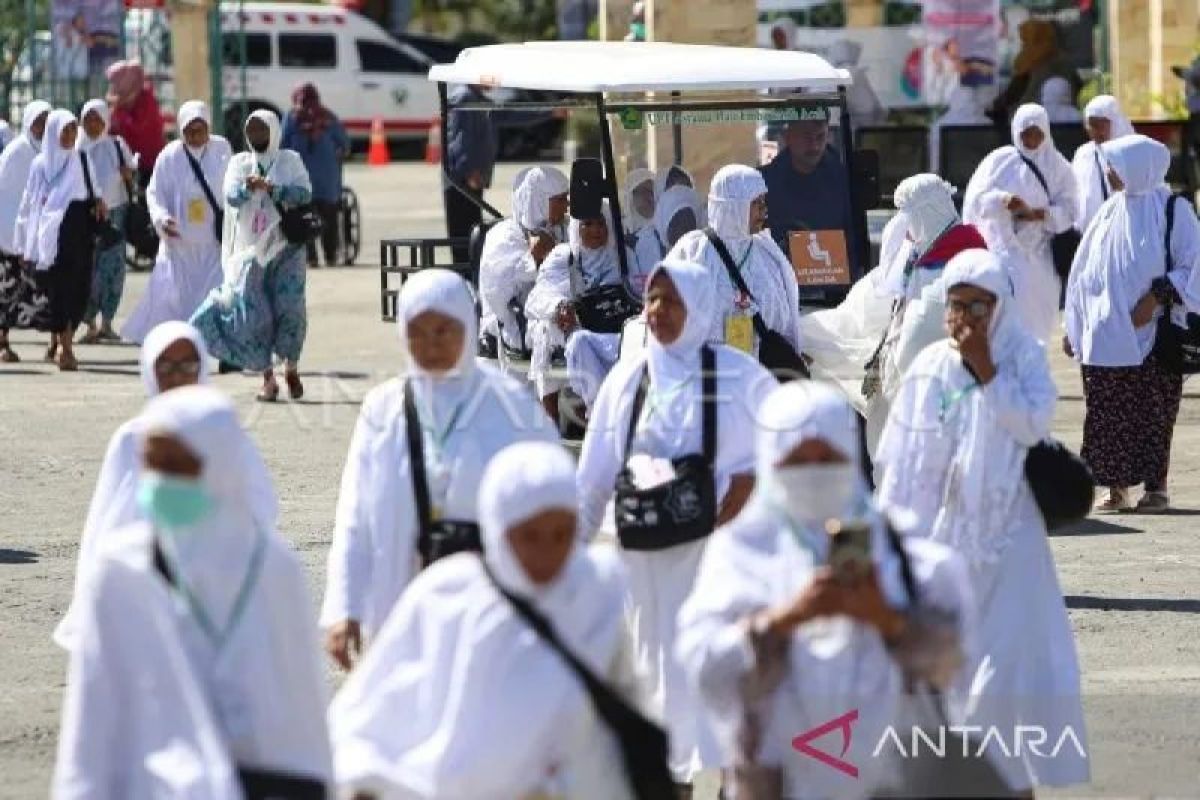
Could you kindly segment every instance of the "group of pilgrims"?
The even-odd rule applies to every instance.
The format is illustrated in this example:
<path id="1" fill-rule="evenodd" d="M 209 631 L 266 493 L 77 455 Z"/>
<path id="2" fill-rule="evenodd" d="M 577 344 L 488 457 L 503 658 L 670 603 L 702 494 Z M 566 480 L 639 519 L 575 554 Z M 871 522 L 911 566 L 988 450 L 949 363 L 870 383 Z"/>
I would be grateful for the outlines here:
<path id="1" fill-rule="evenodd" d="M 139 160 L 120 136 L 109 134 L 111 108 L 105 99 L 86 102 L 78 116 L 37 99 L 24 107 L 21 134 L 0 153 L 0 364 L 21 361 L 9 340 L 10 329 L 38 330 L 51 334 L 44 359 L 69 372 L 80 368 L 73 346 L 81 326 L 80 343 L 144 342 L 155 326 L 168 321 L 190 322 L 202 332 L 212 355 L 220 360 L 222 372 L 249 370 L 264 376 L 259 400 L 274 401 L 280 394 L 273 367 L 281 363 L 290 397 L 300 399 L 304 390 L 297 370 L 307 328 L 304 247 L 285 236 L 282 215 L 311 201 L 310 178 L 298 153 L 281 148 L 280 117 L 268 110 L 254 111 L 244 125 L 247 152 L 232 154 L 228 140 L 212 132 L 209 108 L 201 101 L 183 102 L 175 119 L 181 136 L 160 152 L 151 170 L 139 173 Z M 124 290 L 130 226 L 144 222 L 160 242 L 146 291 L 119 331 L 113 327 Z"/>
<path id="2" fill-rule="evenodd" d="M 719 770 L 725 798 L 869 798 L 987 791 L 990 797 L 1032 797 L 1036 788 L 1086 783 L 1090 773 L 1075 643 L 1047 538 L 1047 520 L 1025 473 L 1029 450 L 1049 438 L 1058 394 L 1049 366 L 1062 290 L 1050 259 L 1052 237 L 1076 226 L 1083 234 L 1065 289 L 1064 345 L 1082 366 L 1087 409 L 1082 456 L 1108 493 L 1103 508 L 1130 511 L 1129 490 L 1143 484 L 1140 512 L 1165 509 L 1170 440 L 1182 384 L 1151 355 L 1156 319 L 1168 311 L 1200 311 L 1200 227 L 1189 203 L 1180 202 L 1166 231 L 1166 148 L 1130 131 L 1112 98 L 1097 98 L 1085 111 L 1092 140 L 1069 165 L 1055 150 L 1044 110 L 1024 105 L 1013 118 L 1013 142 L 983 160 L 957 211 L 953 187 L 931 173 L 901 183 L 879 261 L 838 307 L 801 315 L 795 272 L 768 230 L 767 188 L 758 170 L 733 164 L 716 172 L 703 207 L 685 170 L 632 173 L 623 200 L 627 269 L 620 268 L 611 213 L 571 218 L 567 176 L 547 165 L 524 170 L 514 185 L 514 214 L 487 233 L 477 291 L 453 271 L 429 268 L 410 276 L 398 294 L 399 374 L 365 396 L 348 451 L 334 518 L 320 617 L 312 616 L 303 568 L 279 531 L 279 494 L 231 401 L 209 383 L 210 338 L 203 327 L 167 320 L 145 335 L 141 360 L 148 405 L 112 438 L 84 529 L 73 602 L 55 637 L 71 656 L 53 794 L 57 798 L 317 798 L 467 800 L 554 798 L 689 798 L 700 771 Z M 582 293 L 623 280 L 643 301 L 638 347 L 583 325 Z M 813 378 L 781 380 L 761 362 L 763 328 L 804 354 Z M 561 443 L 552 397 L 570 384 L 583 402 L 584 435 L 577 459 Z M 915 727 L 937 741 L 937 728 L 966 731 L 961 760 L 917 758 Z M 252 154 L 224 182 L 231 209 L 247 201 Z M 330 702 L 320 649 L 346 675 Z M 1038 730 L 1044 747 L 1020 747 L 1021 732 Z"/>

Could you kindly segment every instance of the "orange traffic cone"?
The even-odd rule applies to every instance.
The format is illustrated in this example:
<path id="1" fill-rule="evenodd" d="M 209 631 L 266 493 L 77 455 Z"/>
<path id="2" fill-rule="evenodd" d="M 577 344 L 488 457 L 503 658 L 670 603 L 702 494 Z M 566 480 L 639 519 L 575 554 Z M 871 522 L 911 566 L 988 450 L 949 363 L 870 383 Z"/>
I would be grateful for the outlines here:
<path id="1" fill-rule="evenodd" d="M 376 117 L 372 122 L 369 142 L 368 165 L 386 165 L 391 161 L 382 118 Z"/>
<path id="2" fill-rule="evenodd" d="M 434 119 L 429 127 L 425 155 L 425 160 L 427 164 L 435 165 L 441 163 L 442 159 L 442 129 L 440 119 Z"/>

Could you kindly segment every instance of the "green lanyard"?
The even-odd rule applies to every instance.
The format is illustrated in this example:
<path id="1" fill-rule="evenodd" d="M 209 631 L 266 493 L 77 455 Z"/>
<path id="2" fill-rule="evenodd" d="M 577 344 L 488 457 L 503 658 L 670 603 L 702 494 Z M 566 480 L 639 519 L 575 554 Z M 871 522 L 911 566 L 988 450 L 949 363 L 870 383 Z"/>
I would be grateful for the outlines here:
<path id="1" fill-rule="evenodd" d="M 223 627 L 219 628 L 205 610 L 176 563 L 170 564 L 176 579 L 171 585 L 173 592 L 187 607 L 192 617 L 219 654 L 244 615 L 248 602 L 261 574 L 267 541 L 267 536 L 260 531 L 257 535 L 254 549 L 228 619 Z M 164 538 L 158 537 L 163 554 L 167 557 L 168 548 Z"/>
<path id="2" fill-rule="evenodd" d="M 966 398 L 971 392 L 980 388 L 980 384 L 976 382 L 972 382 L 968 386 L 950 393 L 943 393 L 939 399 L 940 408 L 939 413 L 939 422 L 945 422 L 949 414 L 959 402 Z"/>
<path id="3" fill-rule="evenodd" d="M 446 442 L 453 433 L 456 425 L 462 413 L 470 398 L 468 397 L 456 407 L 448 423 L 440 434 L 434 426 L 425 423 L 422 414 L 418 413 L 418 416 L 422 430 L 428 433 L 437 452 L 440 461 L 440 454 L 444 451 Z M 434 418 L 431 410 L 428 418 Z"/>

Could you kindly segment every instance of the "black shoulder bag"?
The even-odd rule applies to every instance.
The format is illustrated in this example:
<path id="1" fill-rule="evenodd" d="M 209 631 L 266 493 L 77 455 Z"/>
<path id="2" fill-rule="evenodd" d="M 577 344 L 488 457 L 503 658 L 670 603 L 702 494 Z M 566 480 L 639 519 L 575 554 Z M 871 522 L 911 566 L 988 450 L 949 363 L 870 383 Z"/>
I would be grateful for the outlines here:
<path id="1" fill-rule="evenodd" d="M 702 539 L 711 534 L 715 524 L 717 509 L 714 470 L 717 440 L 715 352 L 705 345 L 701 352 L 702 378 L 702 452 L 673 459 L 675 478 L 661 485 L 647 489 L 637 489 L 627 463 L 637 425 L 649 386 L 649 372 L 644 372 L 633 400 L 625 446 L 625 463 L 616 480 L 614 511 L 619 541 L 625 549 L 633 551 L 656 551 Z"/>
<path id="2" fill-rule="evenodd" d="M 676 792 L 669 766 L 669 738 L 663 728 L 645 716 L 591 671 L 560 639 L 549 620 L 524 599 L 512 593 L 500 583 L 485 562 L 484 570 L 494 587 L 549 648 L 556 652 L 584 685 L 597 715 L 616 738 L 629 784 L 637 800 L 671 800 Z"/>
<path id="3" fill-rule="evenodd" d="M 1065 281 L 1069 276 L 1074 257 L 1082 238 L 1080 233 L 1073 227 L 1069 227 L 1066 231 L 1054 235 L 1051 244 L 1053 260 L 1056 273 Z M 1047 181 L 1036 163 L 1023 155 L 1019 155 L 1041 185 L 1047 196 L 1048 202 L 1053 202 Z"/>
<path id="4" fill-rule="evenodd" d="M 1200 316 L 1190 313 L 1186 315 L 1187 328 L 1182 328 L 1171 321 L 1170 304 L 1164 308 L 1158 321 L 1153 353 L 1163 368 L 1170 372 L 1183 375 L 1200 374 Z M 1168 200 L 1165 210 L 1166 230 L 1164 239 L 1165 257 L 1164 277 L 1174 269 L 1174 262 L 1171 245 L 1176 205 L 1182 196 L 1172 195 Z"/>
<path id="5" fill-rule="evenodd" d="M 753 317 L 753 325 L 759 340 L 759 362 L 782 382 L 800 378 L 811 378 L 807 364 L 803 358 L 783 335 L 771 329 L 767 326 L 760 313 L 756 312 Z M 720 237 L 710 228 L 705 228 L 704 232 L 724 264 L 731 280 L 737 289 L 750 299 L 754 298 L 736 266 L 728 249 Z"/>
<path id="6" fill-rule="evenodd" d="M 1029 449 L 1024 466 L 1025 477 L 1040 511 L 1048 531 L 1053 531 L 1084 519 L 1088 516 L 1094 503 L 1095 481 L 1086 463 L 1063 443 L 1052 437 L 1043 440 Z"/>
<path id="7" fill-rule="evenodd" d="M 306 245 L 317 240 L 321 233 L 323 226 L 323 221 L 312 202 L 285 207 L 268 194 L 269 198 L 281 217 L 281 229 L 286 240 L 292 245 Z"/>
<path id="8" fill-rule="evenodd" d="M 579 323 L 585 329 L 592 332 L 612 334 L 620 333 L 626 321 L 640 312 L 640 307 L 626 291 L 623 283 L 604 285 L 581 290 L 574 299 L 573 304 Z M 572 248 L 569 257 L 568 269 L 574 285 L 577 268 L 575 252 Z"/>
<path id="9" fill-rule="evenodd" d="M 434 520 L 425 469 L 422 432 L 414 397 L 412 382 L 408 380 L 404 389 L 404 410 L 413 493 L 416 506 L 419 531 L 417 548 L 420 555 L 423 568 L 448 555 L 464 551 L 481 552 L 483 548 L 478 523 L 443 519 Z"/>
<path id="10" fill-rule="evenodd" d="M 123 179 L 124 187 L 128 196 L 124 225 L 125 237 L 139 255 L 152 257 L 157 251 L 159 240 L 150 217 L 147 205 L 135 182 Z M 114 138 L 113 143 L 117 156 L 119 166 L 123 171 L 127 165 L 120 141 Z"/>
<path id="11" fill-rule="evenodd" d="M 88 158 L 85 152 L 80 151 L 79 155 L 88 198 L 88 207 L 89 219 L 97 251 L 108 250 L 122 241 L 122 233 L 107 219 L 100 219 L 98 215 L 99 199 L 94 187 Z"/>
<path id="12" fill-rule="evenodd" d="M 188 161 L 192 171 L 204 194 L 214 214 L 214 231 L 217 241 L 221 242 L 223 238 L 223 232 L 224 212 L 211 189 L 199 163 L 184 146 L 183 152 Z"/>

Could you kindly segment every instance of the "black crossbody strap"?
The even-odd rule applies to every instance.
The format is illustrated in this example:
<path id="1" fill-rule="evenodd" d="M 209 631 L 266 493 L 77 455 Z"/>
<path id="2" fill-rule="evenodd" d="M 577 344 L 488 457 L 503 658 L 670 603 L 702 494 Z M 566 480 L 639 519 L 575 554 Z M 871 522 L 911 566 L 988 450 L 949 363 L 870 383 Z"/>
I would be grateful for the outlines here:
<path id="1" fill-rule="evenodd" d="M 112 141 L 117 155 L 119 166 L 122 171 L 126 168 L 126 161 L 120 143 L 115 137 Z M 135 201 L 136 193 L 132 181 L 124 179 L 122 174 L 122 181 L 130 202 Z"/>
<path id="2" fill-rule="evenodd" d="M 904 585 L 911 604 L 915 608 L 919 601 L 919 592 L 908 554 L 904 548 L 899 534 L 891 522 L 885 518 L 883 521 L 890 548 L 898 559 L 901 573 L 901 579 Z"/>
<path id="3" fill-rule="evenodd" d="M 1022 160 L 1033 173 L 1035 177 L 1041 185 L 1047 197 L 1048 202 L 1053 202 L 1048 184 L 1043 174 L 1037 164 L 1023 154 L 1019 154 Z"/>
<path id="4" fill-rule="evenodd" d="M 1171 244 L 1174 223 L 1176 202 L 1181 199 L 1180 195 L 1174 194 L 1168 197 L 1165 209 L 1165 231 L 1164 238 L 1165 268 L 1164 275 L 1170 273 L 1174 268 L 1174 262 Z"/>
<path id="5" fill-rule="evenodd" d="M 404 411 L 412 486 L 417 512 L 419 528 L 419 540 L 423 541 L 427 537 L 432 526 L 432 509 L 427 480 L 423 447 L 423 436 L 416 407 L 412 381 L 408 380 L 404 388 Z"/>
<path id="6" fill-rule="evenodd" d="M 704 344 L 701 353 L 702 377 L 702 453 L 710 468 L 715 466 L 717 438 L 717 383 L 715 350 Z"/>
<path id="7" fill-rule="evenodd" d="M 218 219 L 223 216 L 221 208 L 204 175 L 199 163 L 185 147 L 183 151 L 194 175 L 201 187 L 209 203 Z"/>
<path id="8" fill-rule="evenodd" d="M 1096 168 L 1099 175 L 1103 201 L 1107 201 L 1110 195 L 1107 178 L 1101 164 L 1099 149 L 1094 149 L 1093 154 Z"/>
<path id="9" fill-rule="evenodd" d="M 757 300 L 748 287 L 736 266 L 726 245 L 710 226 L 704 230 L 705 235 L 713 246 L 725 266 L 731 280 L 737 289 L 752 300 Z M 755 330 L 761 339 L 766 333 L 768 329 L 760 313 L 756 312 L 752 319 Z"/>
<path id="10" fill-rule="evenodd" d="M 79 155 L 81 162 L 86 189 L 88 196 L 88 200 L 93 202 L 97 199 L 89 166 L 89 161 L 85 152 L 80 151 Z"/>
<path id="11" fill-rule="evenodd" d="M 637 425 L 649 386 L 648 365 L 643 371 L 636 390 L 631 410 L 624 451 L 624 461 L 627 462 L 629 458 Z"/>

